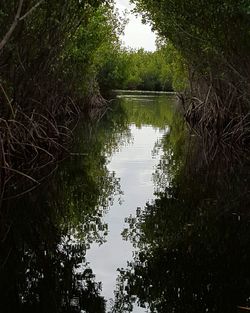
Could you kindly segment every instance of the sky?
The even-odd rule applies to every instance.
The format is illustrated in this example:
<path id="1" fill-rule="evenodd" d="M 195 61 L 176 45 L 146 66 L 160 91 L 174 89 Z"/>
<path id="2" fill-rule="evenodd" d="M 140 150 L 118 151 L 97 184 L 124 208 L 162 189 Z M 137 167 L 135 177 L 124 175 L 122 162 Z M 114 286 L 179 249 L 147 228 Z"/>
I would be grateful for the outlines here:
<path id="1" fill-rule="evenodd" d="M 156 49 L 155 42 L 156 37 L 155 35 L 151 30 L 151 29 L 149 25 L 142 25 L 140 17 L 137 18 L 136 16 L 130 13 L 128 16 L 129 20 L 129 22 L 125 29 L 125 34 L 122 38 L 122 42 L 123 41 L 125 46 L 137 49 L 139 48 L 143 48 L 148 51 L 153 51 Z M 133 8 L 131 4 L 130 5 L 129 0 L 116 0 L 116 6 L 121 14 L 125 9 L 130 10 Z"/>

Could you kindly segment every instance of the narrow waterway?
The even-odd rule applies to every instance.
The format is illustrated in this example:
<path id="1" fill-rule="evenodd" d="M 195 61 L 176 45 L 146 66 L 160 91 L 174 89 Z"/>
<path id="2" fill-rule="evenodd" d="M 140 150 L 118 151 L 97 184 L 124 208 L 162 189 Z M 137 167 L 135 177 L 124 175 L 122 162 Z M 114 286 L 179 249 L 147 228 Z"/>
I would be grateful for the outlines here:
<path id="1" fill-rule="evenodd" d="M 121 313 L 211 312 L 222 313 L 237 312 L 242 307 L 250 306 L 250 254 L 249 171 L 244 162 L 230 163 L 226 156 L 221 155 L 208 165 L 205 152 L 188 133 L 174 94 L 165 95 L 121 93 L 99 123 L 88 121 L 82 122 L 79 126 L 72 156 L 59 166 L 53 177 L 37 190 L 21 198 L 4 203 L 1 213 L 0 296 L 1 303 L 0 312 L 8 313 L 33 312 Z"/>
<path id="2" fill-rule="evenodd" d="M 102 293 L 106 299 L 113 299 L 117 276 L 117 268 L 125 268 L 128 261 L 132 261 L 133 247 L 129 241 L 124 241 L 121 235 L 125 227 L 125 219 L 135 215 L 137 210 L 144 206 L 146 202 L 152 200 L 154 191 L 154 187 L 152 174 L 156 168 L 159 161 L 159 156 L 153 156 L 153 150 L 156 142 L 161 139 L 164 132 L 149 125 L 144 125 L 139 128 L 132 124 L 128 127 L 132 138 L 129 144 L 124 146 L 112 156 L 109 164 L 108 169 L 115 172 L 120 181 L 121 188 L 123 195 L 115 198 L 113 204 L 104 218 L 104 222 L 109 226 L 109 231 L 106 240 L 107 242 L 101 246 L 93 244 L 87 253 L 87 259 L 90 263 L 90 266 L 96 275 L 96 279 L 102 281 Z"/>

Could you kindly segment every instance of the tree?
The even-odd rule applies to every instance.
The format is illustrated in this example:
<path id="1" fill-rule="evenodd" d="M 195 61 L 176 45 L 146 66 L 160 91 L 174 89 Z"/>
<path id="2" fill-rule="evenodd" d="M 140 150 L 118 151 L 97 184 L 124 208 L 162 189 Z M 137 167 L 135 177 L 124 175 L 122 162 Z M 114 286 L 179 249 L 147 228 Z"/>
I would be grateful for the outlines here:
<path id="1" fill-rule="evenodd" d="M 50 165 L 64 153 L 70 143 L 71 129 L 75 126 L 81 109 L 88 112 L 88 107 L 100 109 L 106 103 L 100 94 L 96 78 L 98 72 L 104 60 L 102 54 L 110 48 L 118 44 L 118 36 L 121 26 L 112 1 L 100 0 L 69 1 L 63 0 L 56 1 L 14 0 L 2 0 L 0 8 L 0 38 L 1 42 L 0 77 L 0 100 L 1 104 L 0 113 L 1 142 L 0 159 L 0 188 L 8 189 L 5 185 L 6 179 L 15 190 L 17 178 L 21 177 L 33 184 L 38 184 L 41 178 L 38 170 Z"/>
<path id="2" fill-rule="evenodd" d="M 172 43 L 183 59 L 189 71 L 190 89 L 190 101 L 183 103 L 187 110 L 186 118 L 201 136 L 211 138 L 226 145 L 225 137 L 231 142 L 231 146 L 240 144 L 243 148 L 249 140 L 249 123 L 248 116 L 250 99 L 249 80 L 249 67 L 250 35 L 248 30 L 250 25 L 249 16 L 249 3 L 245 0 L 236 1 L 232 0 L 206 1 L 194 0 L 162 0 L 158 1 L 148 0 L 131 0 L 137 7 L 137 11 L 141 13 L 144 20 L 149 22 L 159 35 Z"/>

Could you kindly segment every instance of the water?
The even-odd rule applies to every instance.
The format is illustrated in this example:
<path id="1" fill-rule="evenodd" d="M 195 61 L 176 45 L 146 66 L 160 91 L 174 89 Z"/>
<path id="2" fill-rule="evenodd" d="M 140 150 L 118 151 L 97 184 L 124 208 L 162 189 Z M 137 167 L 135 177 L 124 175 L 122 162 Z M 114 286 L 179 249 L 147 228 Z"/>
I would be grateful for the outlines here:
<path id="1" fill-rule="evenodd" d="M 61 164 L 52 178 L 37 191 L 20 199 L 4 203 L 1 209 L 1 220 L 0 239 L 1 244 L 0 265 L 0 312 L 86 312 L 90 313 L 107 312 L 123 313 L 170 312 L 238 312 L 240 306 L 250 307 L 250 258 L 249 169 L 244 162 L 231 163 L 226 155 L 220 155 L 207 165 L 207 155 L 189 135 L 177 105 L 174 95 L 139 95 L 122 93 L 105 116 L 98 124 L 89 122 L 82 123 L 79 127 L 73 156 Z"/>
<path id="2" fill-rule="evenodd" d="M 133 123 L 129 127 L 133 140 L 130 144 L 125 146 L 118 152 L 114 153 L 111 159 L 108 167 L 110 171 L 114 171 L 120 179 L 121 189 L 123 191 L 122 202 L 121 204 L 117 197 L 114 204 L 104 218 L 105 222 L 110 225 L 106 243 L 100 247 L 94 244 L 87 253 L 87 259 L 90 263 L 90 265 L 96 275 L 96 279 L 102 281 L 103 285 L 103 294 L 106 299 L 112 299 L 115 288 L 117 275 L 117 268 L 126 267 L 127 261 L 132 260 L 132 254 L 133 248 L 130 242 L 123 240 L 121 234 L 125 226 L 124 222 L 126 218 L 136 213 L 136 209 L 144 206 L 145 203 L 153 198 L 153 194 L 154 188 L 152 178 L 152 174 L 160 158 L 151 156 L 156 141 L 162 137 L 162 133 L 159 129 L 154 129 L 148 126 L 143 126 L 139 129 Z M 136 312 L 140 312 L 138 309 Z"/>

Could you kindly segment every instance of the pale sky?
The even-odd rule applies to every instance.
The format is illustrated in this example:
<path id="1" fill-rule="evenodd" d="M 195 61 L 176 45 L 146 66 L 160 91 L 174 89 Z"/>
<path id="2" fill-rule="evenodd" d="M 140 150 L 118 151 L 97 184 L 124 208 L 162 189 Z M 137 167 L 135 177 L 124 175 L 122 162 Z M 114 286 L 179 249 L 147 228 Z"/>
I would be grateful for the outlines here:
<path id="1" fill-rule="evenodd" d="M 125 46 L 138 49 L 139 48 L 143 48 L 148 51 L 153 51 L 156 49 L 155 42 L 156 36 L 151 30 L 150 26 L 148 25 L 143 25 L 140 18 L 135 16 L 130 13 L 128 16 L 129 20 L 129 22 L 125 29 L 125 34 L 122 38 L 122 42 L 123 41 Z M 116 0 L 116 6 L 121 14 L 125 9 L 130 10 L 132 9 L 132 5 L 129 2 L 129 0 Z"/>

